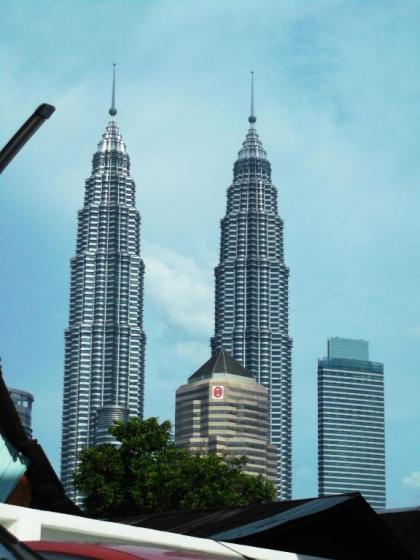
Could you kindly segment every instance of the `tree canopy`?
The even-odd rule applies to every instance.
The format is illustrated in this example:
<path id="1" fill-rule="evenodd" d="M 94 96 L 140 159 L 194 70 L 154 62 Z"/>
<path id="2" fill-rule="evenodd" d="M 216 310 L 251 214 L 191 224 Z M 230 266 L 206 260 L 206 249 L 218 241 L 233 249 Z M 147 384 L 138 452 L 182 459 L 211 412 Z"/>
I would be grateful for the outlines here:
<path id="1" fill-rule="evenodd" d="M 134 417 L 125 422 L 117 422 L 108 430 L 121 445 L 106 444 L 84 449 L 79 456 L 80 464 L 74 476 L 75 487 L 83 494 L 85 509 L 89 515 L 107 518 L 137 514 L 181 510 L 195 510 L 275 501 L 275 487 L 263 477 L 244 474 L 243 469 L 246 464 L 246 458 L 227 458 L 215 454 L 203 455 L 194 455 L 175 446 L 172 439 L 172 426 L 170 421 L 159 422 L 157 418 L 152 417 L 142 421 Z"/>

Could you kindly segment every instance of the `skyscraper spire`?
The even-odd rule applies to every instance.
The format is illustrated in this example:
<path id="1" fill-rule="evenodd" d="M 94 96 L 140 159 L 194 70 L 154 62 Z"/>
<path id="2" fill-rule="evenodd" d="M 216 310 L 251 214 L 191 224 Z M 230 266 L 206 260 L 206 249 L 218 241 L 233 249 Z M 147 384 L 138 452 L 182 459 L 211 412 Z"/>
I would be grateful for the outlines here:
<path id="1" fill-rule="evenodd" d="M 112 97 L 111 108 L 109 109 L 109 113 L 113 118 L 117 113 L 117 111 L 115 105 L 115 68 L 116 64 L 114 62 L 113 67 L 113 78 L 112 93 Z"/>
<path id="2" fill-rule="evenodd" d="M 250 115 L 248 119 L 249 123 L 252 125 L 256 122 L 256 118 L 254 112 L 254 71 L 251 71 L 251 108 Z"/>

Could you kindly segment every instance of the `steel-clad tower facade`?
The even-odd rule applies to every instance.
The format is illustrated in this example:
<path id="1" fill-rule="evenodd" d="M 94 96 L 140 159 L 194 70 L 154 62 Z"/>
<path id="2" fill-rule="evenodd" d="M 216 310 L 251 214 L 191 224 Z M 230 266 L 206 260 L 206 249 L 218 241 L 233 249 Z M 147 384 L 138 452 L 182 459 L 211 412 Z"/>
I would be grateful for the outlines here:
<path id="1" fill-rule="evenodd" d="M 288 283 L 289 271 L 284 261 L 283 240 L 283 222 L 277 212 L 277 191 L 271 180 L 271 166 L 255 128 L 253 84 L 252 83 L 250 127 L 233 169 L 233 181 L 227 192 L 227 212 L 221 223 L 220 261 L 215 270 L 215 333 L 211 343 L 213 353 L 222 348 L 228 351 L 261 383 L 268 389 L 270 416 L 270 441 L 277 447 L 277 493 L 279 499 L 290 499 L 292 486 L 291 463 L 291 358 L 292 341 L 288 332 Z"/>
<path id="2" fill-rule="evenodd" d="M 140 216 L 135 206 L 135 184 L 130 175 L 130 159 L 115 120 L 115 68 L 114 75 L 111 118 L 93 157 L 91 176 L 86 180 L 84 206 L 79 212 L 76 254 L 71 263 L 70 310 L 69 325 L 65 332 L 65 361 L 61 463 L 62 482 L 69 495 L 75 497 L 71 478 L 77 465 L 77 454 L 86 447 L 112 441 L 106 430 L 116 420 L 123 420 L 131 416 L 143 417 L 145 337 L 143 330 L 143 287 L 144 265 L 140 255 Z"/>

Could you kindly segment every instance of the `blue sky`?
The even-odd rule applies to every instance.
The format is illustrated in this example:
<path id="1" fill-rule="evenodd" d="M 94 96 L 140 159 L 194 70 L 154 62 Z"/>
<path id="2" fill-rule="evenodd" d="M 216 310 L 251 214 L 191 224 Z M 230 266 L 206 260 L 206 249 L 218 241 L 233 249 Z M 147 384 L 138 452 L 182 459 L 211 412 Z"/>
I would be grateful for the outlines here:
<path id="1" fill-rule="evenodd" d="M 213 324 L 213 270 L 218 258 L 219 222 L 225 211 L 225 192 L 231 180 L 232 165 L 246 132 L 249 101 L 249 70 L 255 70 L 257 129 L 269 156 L 279 194 L 279 211 L 285 222 L 285 253 L 290 272 L 290 321 L 293 340 L 294 460 L 294 497 L 316 495 L 316 359 L 324 356 L 329 335 L 368 339 L 372 359 L 385 363 L 388 505 L 394 507 L 420 503 L 420 219 L 420 71 L 420 3 L 413 1 L 221 1 L 217 0 L 117 1 L 4 1 L 0 30 L 0 55 L 2 106 L 0 141 L 3 145 L 40 102 L 51 102 L 58 110 L 8 168 L 0 179 L 0 349 L 6 382 L 34 393 L 34 432 L 58 469 L 63 365 L 63 334 L 68 317 L 69 261 L 75 250 L 77 210 L 82 206 L 85 178 L 90 174 L 91 157 L 107 123 L 113 61 L 117 62 L 117 120 L 130 154 L 142 220 L 142 249 L 145 262 L 145 329 L 148 338 L 146 364 L 146 414 L 173 419 L 175 390 L 208 356 Z"/>

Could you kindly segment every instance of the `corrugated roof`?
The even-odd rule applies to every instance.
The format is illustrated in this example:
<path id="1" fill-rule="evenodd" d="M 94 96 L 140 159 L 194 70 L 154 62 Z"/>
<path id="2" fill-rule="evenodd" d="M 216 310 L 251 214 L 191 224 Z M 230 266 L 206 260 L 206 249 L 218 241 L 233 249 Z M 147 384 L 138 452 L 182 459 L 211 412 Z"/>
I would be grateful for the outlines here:
<path id="1" fill-rule="evenodd" d="M 343 560 L 370 560 L 383 557 L 389 560 L 412 560 L 417 557 L 418 551 L 406 546 L 404 540 L 388 527 L 359 493 L 352 493 L 326 497 L 271 503 L 204 511 L 180 512 L 169 512 L 157 514 L 140 514 L 135 517 L 111 520 L 141 527 L 173 532 L 185 535 L 208 538 L 241 544 L 328 558 L 339 558 Z"/>

